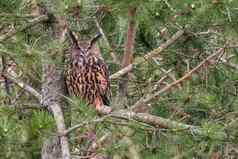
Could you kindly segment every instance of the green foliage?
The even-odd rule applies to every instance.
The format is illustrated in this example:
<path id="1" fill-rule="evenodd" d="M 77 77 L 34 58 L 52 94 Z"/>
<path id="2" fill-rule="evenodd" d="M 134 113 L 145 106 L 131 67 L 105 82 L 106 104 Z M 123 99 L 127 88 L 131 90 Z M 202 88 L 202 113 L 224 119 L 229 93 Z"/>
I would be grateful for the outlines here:
<path id="1" fill-rule="evenodd" d="M 37 112 L 33 112 L 30 123 L 31 124 L 30 127 L 31 131 L 33 136 L 36 136 L 45 134 L 46 135 L 47 133 L 43 131 L 46 130 L 50 130 L 50 127 L 51 129 L 53 125 L 54 127 L 54 119 L 49 114 L 49 113 L 42 111 L 35 111 Z"/>
<path id="2" fill-rule="evenodd" d="M 0 12 L 1 10 L 0 14 L 2 11 L 11 13 L 13 12 L 17 12 L 22 1 L 23 0 L 1 0 L 0 3 Z"/>
<path id="3" fill-rule="evenodd" d="M 224 127 L 220 124 L 215 123 L 212 121 L 208 122 L 204 121 L 202 124 L 202 127 L 205 134 L 207 134 L 208 139 L 209 138 L 211 138 L 215 139 L 215 138 L 219 139 L 220 137 L 217 132 L 224 132 Z"/>
<path id="4" fill-rule="evenodd" d="M 94 107 L 90 108 L 90 107 L 86 102 L 76 97 L 72 97 L 72 98 L 68 100 L 69 103 L 73 114 L 71 115 L 75 115 L 75 120 L 76 118 L 78 122 L 82 121 L 86 121 L 92 119 L 96 116 L 96 111 L 92 108 Z"/>
<path id="5" fill-rule="evenodd" d="M 38 158 L 42 142 L 43 137 L 48 136 L 51 129 L 54 125 L 54 119 L 45 112 L 32 111 L 32 116 L 23 116 L 17 113 L 14 108 L 8 107 L 2 105 L 0 109 L 0 145 L 2 149 L 0 154 L 0 158 L 9 158 L 13 159 L 18 158 L 22 159 L 26 157 L 31 158 Z"/>

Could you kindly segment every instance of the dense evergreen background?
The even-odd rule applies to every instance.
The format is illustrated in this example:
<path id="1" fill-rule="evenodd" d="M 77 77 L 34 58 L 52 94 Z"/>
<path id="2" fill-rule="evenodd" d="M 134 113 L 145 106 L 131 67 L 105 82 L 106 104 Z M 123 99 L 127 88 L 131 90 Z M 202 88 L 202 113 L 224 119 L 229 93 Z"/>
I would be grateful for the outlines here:
<path id="1" fill-rule="evenodd" d="M 25 82 L 40 92 L 42 81 L 42 63 L 46 52 L 53 48 L 68 48 L 67 44 L 60 46 L 49 39 L 45 25 L 38 24 L 25 28 L 35 17 L 32 13 L 32 4 L 36 2 L 43 6 L 52 14 L 65 17 L 71 30 L 78 34 L 81 39 L 90 39 L 102 28 L 106 38 L 99 41 L 100 50 L 112 74 L 120 70 L 124 51 L 128 23 L 132 21 L 135 23 L 136 32 L 133 59 L 134 63 L 138 61 L 148 52 L 159 47 L 175 33 L 187 25 L 186 33 L 169 47 L 152 60 L 137 66 L 129 75 L 129 82 L 126 96 L 122 97 L 118 94 L 118 79 L 111 80 L 112 94 L 112 105 L 113 109 L 128 108 L 144 95 L 160 89 L 178 79 L 195 67 L 202 61 L 222 47 L 226 47 L 224 53 L 218 60 L 209 61 L 199 69 L 187 80 L 173 87 L 153 103 L 149 112 L 154 115 L 182 123 L 197 126 L 207 135 L 198 135 L 194 132 L 181 129 L 171 129 L 156 127 L 133 120 L 125 120 L 108 118 L 100 122 L 94 122 L 87 124 L 72 132 L 69 137 L 71 150 L 71 155 L 82 156 L 92 142 L 90 137 L 85 139 L 81 136 L 92 130 L 96 133 L 96 141 L 107 134 L 109 138 L 100 145 L 96 152 L 118 159 L 123 158 L 136 159 L 140 158 L 149 159 L 174 159 L 193 158 L 200 159 L 238 158 L 237 146 L 238 128 L 237 122 L 238 116 L 238 101 L 237 97 L 238 89 L 238 0 L 184 0 L 180 1 L 162 0 L 59 0 L 52 1 L 44 0 L 35 1 L 31 0 L 0 0 L 0 40 L 1 72 L 11 72 L 15 78 Z M 44 137 L 56 135 L 54 119 L 49 113 L 40 108 L 39 102 L 30 94 L 0 75 L 1 79 L 0 100 L 0 158 L 13 159 L 40 158 Z M 98 115 L 81 101 L 77 99 L 65 97 L 68 107 L 71 107 L 71 125 L 96 119 Z M 1 40 L 7 33 L 15 30 L 19 31 L 5 40 Z M 165 74 L 169 76 L 155 89 L 155 85 Z M 136 9 L 136 16 L 128 16 L 128 10 Z M 48 60 L 48 62 L 59 62 L 57 54 L 54 61 Z M 112 59 L 110 52 L 114 52 L 116 58 Z M 59 65 L 63 70 L 65 65 Z M 225 133 L 225 137 L 218 136 Z"/>

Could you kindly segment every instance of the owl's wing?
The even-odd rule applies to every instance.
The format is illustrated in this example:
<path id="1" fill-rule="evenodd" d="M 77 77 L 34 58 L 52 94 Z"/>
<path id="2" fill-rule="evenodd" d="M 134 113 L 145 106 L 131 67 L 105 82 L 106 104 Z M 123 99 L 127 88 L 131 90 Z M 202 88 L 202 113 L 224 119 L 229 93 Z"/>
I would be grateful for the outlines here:
<path id="1" fill-rule="evenodd" d="M 102 97 L 103 104 L 108 105 L 110 104 L 109 99 L 111 96 L 110 84 L 109 77 L 109 73 L 108 69 L 106 65 L 103 61 L 104 60 L 102 60 L 98 58 L 94 66 L 96 67 L 96 81 L 98 89 L 100 93 L 101 99 Z"/>

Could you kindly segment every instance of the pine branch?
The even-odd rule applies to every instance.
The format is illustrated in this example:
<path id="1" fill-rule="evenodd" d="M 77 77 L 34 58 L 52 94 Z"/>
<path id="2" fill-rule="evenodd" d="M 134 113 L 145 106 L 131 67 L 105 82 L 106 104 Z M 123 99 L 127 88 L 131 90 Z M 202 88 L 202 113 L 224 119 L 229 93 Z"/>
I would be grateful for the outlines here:
<path id="1" fill-rule="evenodd" d="M 120 118 L 128 120 L 134 120 L 145 123 L 151 125 L 155 127 L 160 127 L 169 129 L 180 130 L 186 130 L 193 135 L 209 136 L 209 134 L 208 133 L 203 131 L 199 126 L 196 126 L 185 124 L 168 119 L 167 119 L 157 116 L 145 113 L 138 113 L 129 111 L 121 110 L 123 111 L 113 112 L 112 111 L 111 116 L 116 118 Z M 216 136 L 219 136 L 219 139 L 223 140 L 223 139 L 227 138 L 227 135 L 225 133 L 221 132 L 217 132 Z"/>
<path id="2" fill-rule="evenodd" d="M 44 21 L 48 20 L 48 16 L 46 15 L 42 15 L 40 16 L 39 16 L 31 20 L 31 21 L 20 28 L 16 30 L 11 31 L 4 35 L 0 36 L 0 43 L 10 38 L 16 34 L 17 33 L 25 30 L 26 29 L 31 27 L 35 25 Z"/>
<path id="3" fill-rule="evenodd" d="M 168 40 L 165 43 L 161 44 L 161 46 L 160 47 L 149 52 L 144 56 L 142 60 L 135 62 L 127 66 L 115 73 L 110 76 L 110 79 L 116 79 L 124 75 L 129 72 L 134 68 L 135 68 L 139 65 L 145 63 L 147 61 L 149 61 L 154 58 L 152 57 L 157 57 L 160 53 L 166 49 L 182 36 L 185 32 L 185 31 L 188 27 L 189 26 L 185 26 L 185 28 L 178 31 Z"/>
<path id="4" fill-rule="evenodd" d="M 208 131 L 204 131 L 201 127 L 182 123 L 161 117 L 153 115 L 146 113 L 138 113 L 127 110 L 124 109 L 112 112 L 102 111 L 106 109 L 101 109 L 99 113 L 106 116 L 93 120 L 84 122 L 76 125 L 68 129 L 62 134 L 59 135 L 67 135 L 75 130 L 80 127 L 94 123 L 98 123 L 102 122 L 109 117 L 112 118 L 127 120 L 133 120 L 147 124 L 157 128 L 164 128 L 174 130 L 183 130 L 188 132 L 193 135 L 197 135 L 205 137 L 209 137 L 209 133 Z M 226 133 L 224 132 L 215 132 L 214 139 L 224 140 L 228 137 Z M 108 106 L 103 106 L 106 107 Z"/>
<path id="5" fill-rule="evenodd" d="M 198 71 L 202 66 L 210 62 L 215 58 L 224 53 L 225 48 L 220 48 L 219 50 L 209 56 L 201 62 L 194 68 L 179 79 L 173 82 L 169 85 L 163 88 L 159 91 L 153 94 L 150 94 L 142 97 L 130 108 L 134 111 L 137 112 L 141 110 L 142 109 L 144 110 L 143 106 L 144 107 L 148 107 L 148 104 L 159 97 L 160 96 L 168 91 L 172 88 L 185 81 L 186 80 L 188 80 L 194 72 Z"/>

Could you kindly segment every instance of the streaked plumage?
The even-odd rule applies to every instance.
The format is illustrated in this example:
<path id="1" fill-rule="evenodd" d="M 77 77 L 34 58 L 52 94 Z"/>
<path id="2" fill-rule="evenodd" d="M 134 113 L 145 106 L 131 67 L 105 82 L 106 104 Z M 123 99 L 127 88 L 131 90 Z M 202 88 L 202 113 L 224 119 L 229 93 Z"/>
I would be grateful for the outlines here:
<path id="1" fill-rule="evenodd" d="M 85 41 L 78 44 L 76 39 L 72 33 L 73 32 L 69 32 L 69 36 L 71 40 L 71 47 L 69 51 L 70 55 L 69 63 L 67 66 L 65 74 L 66 80 L 66 84 L 69 94 L 73 96 L 77 96 L 83 99 L 91 105 L 95 106 L 99 110 L 101 105 L 109 105 L 110 87 L 108 70 L 102 58 L 100 58 L 99 49 L 94 45 L 99 37 L 99 35 L 90 41 Z"/>

